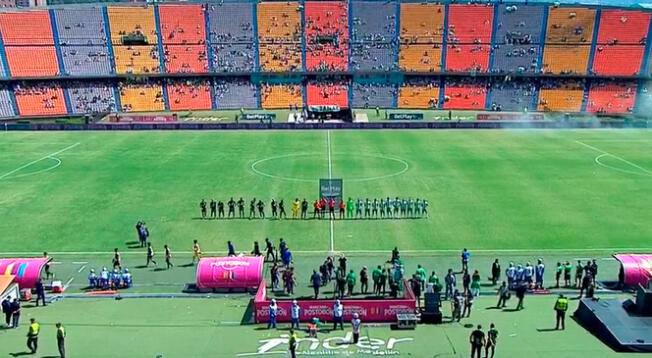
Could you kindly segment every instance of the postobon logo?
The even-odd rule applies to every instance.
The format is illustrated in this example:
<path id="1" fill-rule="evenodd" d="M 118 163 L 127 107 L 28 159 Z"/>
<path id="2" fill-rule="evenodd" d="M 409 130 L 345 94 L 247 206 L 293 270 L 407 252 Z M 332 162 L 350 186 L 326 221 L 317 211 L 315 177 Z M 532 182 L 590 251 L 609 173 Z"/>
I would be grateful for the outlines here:
<path id="1" fill-rule="evenodd" d="M 333 337 L 321 340 L 314 338 L 302 338 L 298 340 L 297 355 L 317 356 L 326 355 L 324 356 L 380 355 L 400 355 L 400 351 L 397 350 L 397 345 L 412 342 L 414 338 L 389 338 L 387 341 L 380 339 L 361 336 L 357 344 L 352 344 L 353 339 L 351 331 L 343 337 Z M 260 345 L 256 352 L 236 354 L 238 356 L 277 355 L 288 351 L 289 335 L 283 334 L 278 338 L 272 338 L 259 341 Z"/>
<path id="2" fill-rule="evenodd" d="M 221 261 L 213 262 L 209 265 L 212 267 L 220 267 L 224 269 L 225 270 L 234 270 L 241 266 L 250 266 L 250 262 L 244 261 L 233 260 L 230 260 L 226 261 Z"/>

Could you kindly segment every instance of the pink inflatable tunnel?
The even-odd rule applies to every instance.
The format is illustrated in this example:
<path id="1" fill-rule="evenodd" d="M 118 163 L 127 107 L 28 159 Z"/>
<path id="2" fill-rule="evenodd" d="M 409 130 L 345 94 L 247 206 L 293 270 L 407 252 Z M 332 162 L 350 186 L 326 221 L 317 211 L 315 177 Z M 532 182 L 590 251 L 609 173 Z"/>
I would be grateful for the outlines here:
<path id="1" fill-rule="evenodd" d="M 10 275 L 15 276 L 14 281 L 19 285 L 20 289 L 30 289 L 34 288 L 36 283 L 40 277 L 41 271 L 47 262 L 51 260 L 51 258 L 41 257 L 43 258 L 6 258 L 0 259 L 0 275 Z"/>
<path id="2" fill-rule="evenodd" d="M 646 286 L 652 278 L 652 255 L 648 254 L 615 254 L 614 257 L 621 263 L 624 275 L 624 284 L 628 286 L 636 286 L 639 284 Z"/>
<path id="3" fill-rule="evenodd" d="M 242 256 L 240 257 L 211 257 L 201 258 L 198 264 L 197 271 L 197 286 L 201 289 L 217 289 L 221 288 L 238 289 L 257 288 L 263 277 L 263 257 Z"/>

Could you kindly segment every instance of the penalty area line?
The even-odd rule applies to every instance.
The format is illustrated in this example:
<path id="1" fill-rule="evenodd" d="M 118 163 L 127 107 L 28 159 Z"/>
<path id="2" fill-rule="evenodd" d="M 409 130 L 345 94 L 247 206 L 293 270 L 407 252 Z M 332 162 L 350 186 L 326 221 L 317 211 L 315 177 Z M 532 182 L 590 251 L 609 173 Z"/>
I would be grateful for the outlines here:
<path id="1" fill-rule="evenodd" d="M 8 172 L 0 176 L 0 180 L 1 180 L 19 171 L 37 163 L 44 160 L 52 157 L 59 154 L 63 153 L 63 152 L 71 149 L 81 144 L 82 143 L 78 142 L 67 147 L 55 152 L 51 153 L 40 158 L 36 160 L 34 160 L 15 169 Z"/>

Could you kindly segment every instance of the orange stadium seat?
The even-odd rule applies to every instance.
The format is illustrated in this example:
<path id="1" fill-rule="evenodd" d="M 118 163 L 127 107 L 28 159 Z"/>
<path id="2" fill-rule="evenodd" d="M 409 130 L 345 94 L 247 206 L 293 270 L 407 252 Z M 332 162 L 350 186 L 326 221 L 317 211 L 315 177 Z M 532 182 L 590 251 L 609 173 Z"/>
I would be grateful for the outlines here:
<path id="1" fill-rule="evenodd" d="M 119 87 L 121 103 L 124 111 L 127 112 L 154 111 L 164 111 L 165 109 L 164 101 L 162 93 L 162 87 L 159 83 L 143 84 L 135 84 L 129 85 L 121 83 Z"/>
<path id="2" fill-rule="evenodd" d="M 465 45 L 449 45 L 447 46 L 446 61 L 446 70 L 453 72 L 471 72 L 475 71 L 486 72 L 488 68 L 489 63 L 490 49 L 491 45 L 473 45 L 469 44 Z"/>
<path id="3" fill-rule="evenodd" d="M 131 73 L 135 74 L 154 73 L 160 72 L 160 63 L 158 57 L 158 48 L 155 46 L 129 46 L 119 45 L 121 46 L 113 46 L 117 73 L 122 74 Z"/>
<path id="4" fill-rule="evenodd" d="M 63 91 L 59 84 L 53 83 L 43 83 L 29 86 L 21 86 L 17 85 L 14 90 L 16 101 L 20 115 L 24 116 L 59 115 L 63 115 L 67 113 Z"/>
<path id="5" fill-rule="evenodd" d="M 309 83 L 307 86 L 307 101 L 308 105 L 336 105 L 342 108 L 348 108 L 348 86 L 342 83 Z"/>
<path id="6" fill-rule="evenodd" d="M 443 43 L 444 23 L 444 6 L 440 5 L 425 3 L 400 3 L 400 23 L 401 25 L 400 38 L 401 43 L 425 43 L 423 44 Z"/>
<path id="7" fill-rule="evenodd" d="M 594 29 L 596 9 L 573 7 L 557 7 L 551 6 L 549 9 L 546 37 L 546 44 L 591 44 Z"/>
<path id="8" fill-rule="evenodd" d="M 5 48 L 11 76 L 16 77 L 27 77 L 54 76 L 59 73 L 56 51 L 54 46 L 9 46 Z"/>
<path id="9" fill-rule="evenodd" d="M 210 82 L 206 80 L 175 80 L 168 83 L 167 88 L 170 110 L 174 111 L 183 110 L 208 110 L 212 108 L 211 103 L 211 99 Z"/>
<path id="10" fill-rule="evenodd" d="M 131 34 L 142 34 L 150 45 L 158 43 L 153 7 L 134 7 L 110 6 L 107 8 L 110 25 L 111 35 L 111 40 L 114 45 L 122 44 L 122 37 Z"/>
<path id="11" fill-rule="evenodd" d="M 348 4 L 341 1 L 325 1 L 321 2 L 311 1 L 306 1 L 305 6 L 306 68 L 310 70 L 346 71 L 348 67 L 349 28 L 348 27 Z M 319 36 L 335 36 L 337 44 L 328 44 L 320 43 L 315 39 Z"/>
<path id="12" fill-rule="evenodd" d="M 164 57 L 166 72 L 171 73 L 208 73 L 208 64 L 205 45 L 164 45 Z"/>
<path id="13" fill-rule="evenodd" d="M 637 86 L 635 82 L 602 82 L 592 84 L 588 96 L 586 111 L 590 113 L 604 113 L 623 114 L 632 112 L 636 98 Z"/>
<path id="14" fill-rule="evenodd" d="M 440 89 L 437 82 L 429 85 L 425 84 L 420 84 L 416 85 L 406 84 L 400 87 L 398 94 L 398 108 L 411 108 L 418 109 L 437 108 L 439 100 L 439 93 Z"/>
<path id="15" fill-rule="evenodd" d="M 544 49 L 544 53 L 542 65 L 542 72 L 550 74 L 586 74 L 591 46 L 587 44 L 585 45 L 546 45 Z"/>
<path id="16" fill-rule="evenodd" d="M 599 29 L 597 40 L 597 44 L 617 44 L 615 45 L 635 44 L 644 45 L 647 34 L 650 21 L 650 13 L 639 11 L 633 11 L 610 9 L 603 9 L 601 12 Z"/>
<path id="17" fill-rule="evenodd" d="M 11 12 L 0 13 L 0 30 L 5 45 L 54 45 L 53 34 L 49 14 L 47 10 Z"/>
<path id="18" fill-rule="evenodd" d="M 301 43 L 285 44 L 264 44 L 260 43 L 259 48 L 260 66 L 262 71 L 269 72 L 275 72 L 296 71 L 300 70 L 302 66 L 301 49 Z"/>
<path id="19" fill-rule="evenodd" d="M 581 82 L 576 81 L 566 81 L 558 84 L 560 87 L 553 86 L 549 86 L 546 88 L 541 88 L 539 92 L 539 98 L 538 111 L 545 111 L 572 112 L 580 112 L 584 93 Z"/>
<path id="20" fill-rule="evenodd" d="M 281 40 L 285 42 L 301 42 L 301 17 L 300 4 L 297 2 L 259 2 L 257 12 L 259 42 L 267 42 L 275 40 Z"/>
<path id="21" fill-rule="evenodd" d="M 201 4 L 194 4 L 192 5 L 159 5 L 159 11 L 162 40 L 163 44 L 204 44 L 206 40 L 204 10 Z"/>
<path id="22" fill-rule="evenodd" d="M 403 44 L 401 47 L 399 57 L 399 68 L 403 71 L 426 72 L 441 72 L 441 57 L 442 51 L 441 44 Z"/>
<path id="23" fill-rule="evenodd" d="M 637 45 L 596 45 L 593 64 L 593 73 L 600 75 L 616 75 L 627 76 L 636 75 L 639 73 L 643 59 L 645 47 Z"/>
<path id="24" fill-rule="evenodd" d="M 444 99 L 443 108 L 448 109 L 464 109 L 481 110 L 485 108 L 487 88 L 482 84 L 467 84 L 462 83 L 458 84 L 446 84 L 444 94 Z"/>
<path id="25" fill-rule="evenodd" d="M 463 5 L 455 4 L 449 6 L 448 33 L 448 43 L 471 44 L 490 44 L 492 35 L 493 17 L 493 7 L 484 5 Z"/>
<path id="26" fill-rule="evenodd" d="M 263 84 L 261 87 L 261 97 L 262 107 L 266 109 L 285 109 L 294 106 L 302 107 L 302 86 L 297 84 Z"/>

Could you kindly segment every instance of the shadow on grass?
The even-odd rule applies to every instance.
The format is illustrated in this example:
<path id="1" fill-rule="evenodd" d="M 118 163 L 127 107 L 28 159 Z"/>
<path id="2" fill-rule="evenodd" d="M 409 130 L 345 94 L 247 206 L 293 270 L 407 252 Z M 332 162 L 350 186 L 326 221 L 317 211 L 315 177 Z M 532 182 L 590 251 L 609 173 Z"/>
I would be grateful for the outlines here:
<path id="1" fill-rule="evenodd" d="M 522 309 L 511 308 L 507 308 L 502 310 L 504 312 L 518 312 L 522 310 Z"/>
<path id="2" fill-rule="evenodd" d="M 27 351 L 22 351 L 24 352 L 11 353 L 9 354 L 13 357 L 17 357 L 22 356 L 34 355 L 32 353 Z"/>
<path id="3" fill-rule="evenodd" d="M 540 332 L 552 332 L 559 331 L 555 328 L 537 328 L 537 331 Z"/>
<path id="4" fill-rule="evenodd" d="M 183 267 L 183 268 L 187 267 L 191 267 L 196 265 L 193 263 L 188 263 L 186 264 L 178 265 L 178 267 Z"/>
<path id="5" fill-rule="evenodd" d="M 158 272 L 162 271 L 166 271 L 169 269 L 162 267 L 158 267 L 154 269 L 151 271 Z"/>

